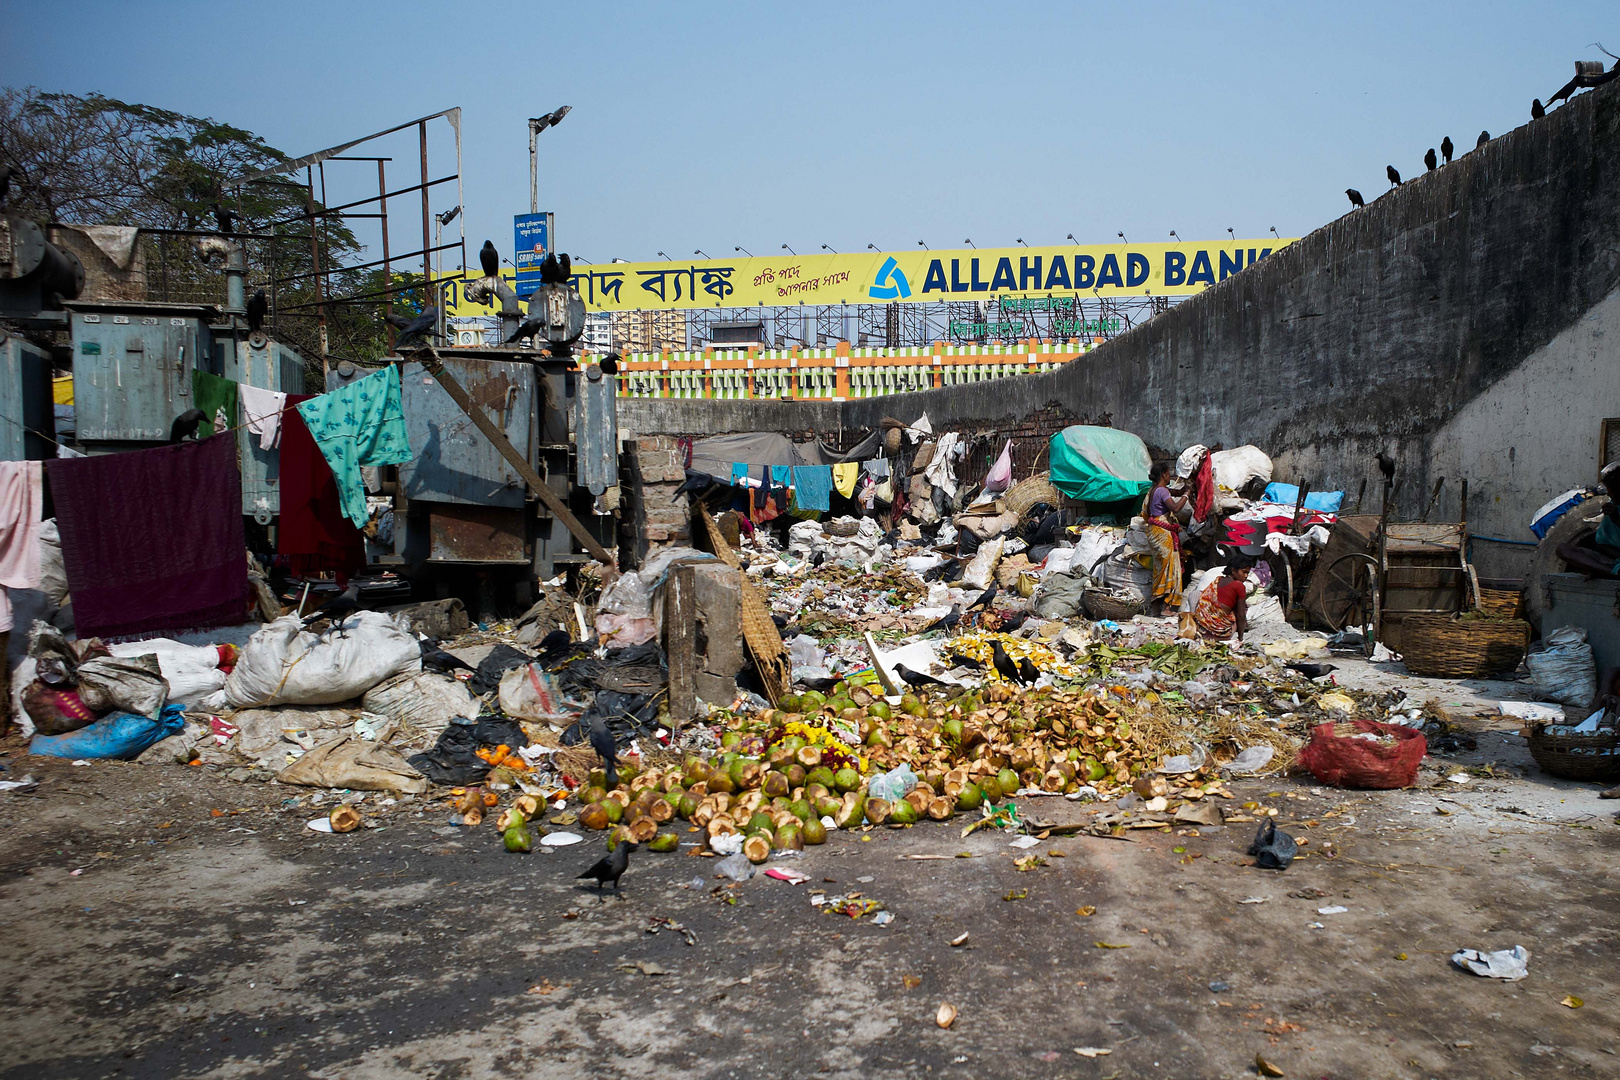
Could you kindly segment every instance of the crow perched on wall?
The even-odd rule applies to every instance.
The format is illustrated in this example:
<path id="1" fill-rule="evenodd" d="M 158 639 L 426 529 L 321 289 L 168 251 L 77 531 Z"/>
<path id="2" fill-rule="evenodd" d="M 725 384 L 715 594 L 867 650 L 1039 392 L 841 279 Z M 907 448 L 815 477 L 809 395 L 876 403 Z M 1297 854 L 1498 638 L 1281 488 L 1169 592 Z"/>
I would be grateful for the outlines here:
<path id="1" fill-rule="evenodd" d="M 1398 187 L 1402 183 L 1400 175 L 1393 165 L 1386 166 L 1386 174 L 1391 183 L 1392 187 Z"/>
<path id="2" fill-rule="evenodd" d="M 169 439 L 169 444 L 176 444 L 187 438 L 195 439 L 198 427 L 205 418 L 205 413 L 200 409 L 192 408 L 179 415 L 172 423 Z"/>
<path id="3" fill-rule="evenodd" d="M 1438 159 L 1434 148 L 1429 148 L 1424 157 L 1424 161 L 1427 171 L 1434 171 L 1438 166 Z"/>
<path id="4" fill-rule="evenodd" d="M 1440 148 L 1441 154 L 1446 164 L 1450 164 L 1453 158 L 1454 146 L 1449 136 L 1444 136 Z"/>
<path id="5" fill-rule="evenodd" d="M 1363 197 L 1357 189 L 1349 188 L 1345 192 L 1353 208 L 1365 208 L 1365 203 Z"/>

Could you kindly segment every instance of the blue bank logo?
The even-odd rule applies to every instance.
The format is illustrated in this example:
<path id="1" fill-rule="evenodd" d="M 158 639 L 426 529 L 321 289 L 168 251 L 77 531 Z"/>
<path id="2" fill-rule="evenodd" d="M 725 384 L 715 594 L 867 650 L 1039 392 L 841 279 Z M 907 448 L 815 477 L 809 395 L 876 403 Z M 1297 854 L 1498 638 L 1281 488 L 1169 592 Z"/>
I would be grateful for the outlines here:
<path id="1" fill-rule="evenodd" d="M 869 291 L 869 298 L 881 300 L 892 300 L 909 298 L 911 294 L 909 283 L 903 272 L 898 267 L 896 260 L 891 256 L 881 266 Z"/>

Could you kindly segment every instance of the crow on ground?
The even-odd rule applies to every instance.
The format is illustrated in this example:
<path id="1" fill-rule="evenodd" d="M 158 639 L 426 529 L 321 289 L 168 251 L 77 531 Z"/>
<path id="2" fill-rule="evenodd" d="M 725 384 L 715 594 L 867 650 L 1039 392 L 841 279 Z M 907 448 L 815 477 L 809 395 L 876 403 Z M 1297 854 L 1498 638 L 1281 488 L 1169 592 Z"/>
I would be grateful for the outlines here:
<path id="1" fill-rule="evenodd" d="M 993 583 L 985 590 L 968 606 L 967 611 L 981 608 L 988 610 L 989 606 L 994 600 L 998 592 L 998 585 Z"/>
<path id="2" fill-rule="evenodd" d="M 1398 187 L 1402 183 L 1400 175 L 1393 165 L 1386 166 L 1386 174 L 1391 183 L 1392 187 Z"/>
<path id="3" fill-rule="evenodd" d="M 923 634 L 936 630 L 953 631 L 960 622 L 961 614 L 961 608 L 959 604 L 953 604 L 949 613 L 924 629 Z"/>
<path id="4" fill-rule="evenodd" d="M 268 307 L 265 291 L 261 287 L 248 299 L 245 306 L 246 320 L 250 333 L 256 333 L 261 332 Z"/>
<path id="5" fill-rule="evenodd" d="M 592 747 L 603 762 L 606 775 L 606 787 L 610 790 L 617 786 L 618 781 L 616 744 L 613 735 L 608 729 L 604 718 L 599 715 L 592 717 L 588 728 L 589 740 Z"/>
<path id="6" fill-rule="evenodd" d="M 630 852 L 638 846 L 630 839 L 621 839 L 612 852 L 598 861 L 584 872 L 577 876 L 576 880 L 595 879 L 599 892 L 605 884 L 611 882 L 615 890 L 615 894 L 619 894 L 619 880 L 627 869 Z"/>
<path id="7" fill-rule="evenodd" d="M 1285 667 L 1299 672 L 1309 679 L 1316 679 L 1328 674 L 1337 669 L 1335 665 L 1326 663 L 1301 661 L 1288 663 Z"/>
<path id="8" fill-rule="evenodd" d="M 172 423 L 169 439 L 169 444 L 176 444 L 187 438 L 195 439 L 199 425 L 206 418 L 206 414 L 200 409 L 192 408 L 179 415 Z"/>
<path id="9" fill-rule="evenodd" d="M 334 628 L 338 629 L 340 637 L 345 636 L 342 625 L 343 620 L 357 609 L 360 587 L 358 583 L 351 583 L 341 594 L 328 601 L 303 618 L 303 625 L 307 626 L 323 617 L 331 621 L 327 632 Z"/>
<path id="10" fill-rule="evenodd" d="M 912 687 L 923 687 L 931 685 L 948 685 L 943 681 L 934 677 L 914 670 L 903 664 L 897 664 L 895 670 L 903 682 Z"/>
<path id="11" fill-rule="evenodd" d="M 1357 189 L 1349 188 L 1345 192 L 1353 208 L 1365 208 L 1364 198 Z"/>
<path id="12" fill-rule="evenodd" d="M 1434 171 L 1438 166 L 1438 159 L 1434 148 L 1429 148 L 1424 157 L 1424 161 L 1427 171 Z"/>
<path id="13" fill-rule="evenodd" d="M 992 662 L 996 670 L 1002 678 L 1011 683 L 1021 683 L 1020 673 L 1018 668 L 1004 650 L 1000 640 L 994 640 L 992 644 L 993 652 Z"/>
<path id="14" fill-rule="evenodd" d="M 1027 685 L 1034 685 L 1040 677 L 1040 670 L 1027 658 L 1021 658 L 1018 662 L 1018 670 L 1020 677 L 1020 681 Z"/>
<path id="15" fill-rule="evenodd" d="M 424 636 L 420 638 L 421 661 L 424 668 L 447 674 L 456 669 L 475 671 L 475 667 L 458 657 L 442 649 L 432 638 Z"/>
<path id="16" fill-rule="evenodd" d="M 947 652 L 947 659 L 951 662 L 953 666 L 969 668 L 975 670 L 983 670 L 983 664 L 979 661 L 959 653 L 953 652 Z"/>
<path id="17" fill-rule="evenodd" d="M 486 278 L 496 278 L 499 273 L 499 254 L 491 240 L 486 239 L 479 253 L 481 267 Z"/>
<path id="18" fill-rule="evenodd" d="M 1446 164 L 1450 164 L 1453 158 L 1454 146 L 1448 135 L 1443 138 L 1440 147 L 1441 154 Z"/>

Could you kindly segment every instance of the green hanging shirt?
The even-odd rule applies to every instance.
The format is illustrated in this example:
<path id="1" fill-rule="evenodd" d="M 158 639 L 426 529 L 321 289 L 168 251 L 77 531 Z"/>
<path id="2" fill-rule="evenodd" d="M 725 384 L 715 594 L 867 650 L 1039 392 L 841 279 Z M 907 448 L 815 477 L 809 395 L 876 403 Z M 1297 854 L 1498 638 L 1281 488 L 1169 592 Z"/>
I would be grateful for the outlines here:
<path id="1" fill-rule="evenodd" d="M 192 371 L 192 395 L 195 406 L 204 413 L 204 420 L 198 424 L 197 437 L 201 438 L 227 431 L 237 425 L 238 388 L 236 382 L 199 370 Z"/>
<path id="2" fill-rule="evenodd" d="M 360 467 L 399 464 L 413 460 L 402 409 L 401 390 L 397 369 L 392 365 L 341 388 L 318 396 L 296 407 L 331 469 L 338 487 L 344 516 L 359 526 L 368 518 Z"/>

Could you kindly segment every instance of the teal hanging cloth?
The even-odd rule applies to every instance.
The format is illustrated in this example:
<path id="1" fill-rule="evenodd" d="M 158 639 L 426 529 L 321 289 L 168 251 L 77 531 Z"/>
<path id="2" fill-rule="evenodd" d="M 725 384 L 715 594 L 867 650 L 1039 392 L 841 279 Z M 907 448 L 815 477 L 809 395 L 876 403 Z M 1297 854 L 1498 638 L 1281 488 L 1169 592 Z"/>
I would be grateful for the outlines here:
<path id="1" fill-rule="evenodd" d="M 337 483 L 343 515 L 359 527 L 368 520 L 361 468 L 404 463 L 413 459 L 403 415 L 398 369 L 392 365 L 339 389 L 317 396 L 296 407 L 330 468 Z"/>
<path id="2" fill-rule="evenodd" d="M 796 492 L 797 503 L 800 508 L 810 511 L 830 511 L 830 497 L 833 486 L 833 471 L 831 466 L 794 466 L 792 470 L 793 482 Z"/>

